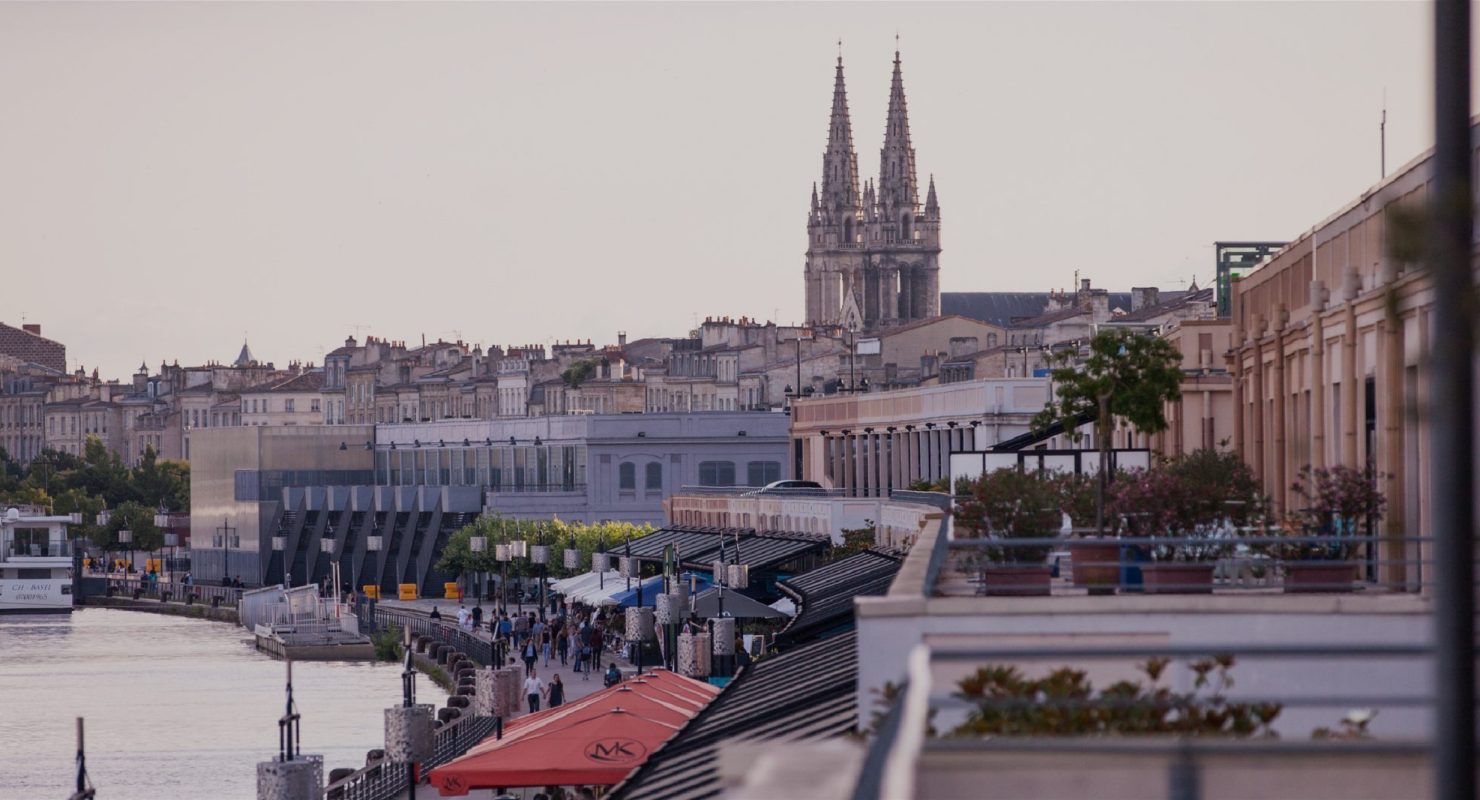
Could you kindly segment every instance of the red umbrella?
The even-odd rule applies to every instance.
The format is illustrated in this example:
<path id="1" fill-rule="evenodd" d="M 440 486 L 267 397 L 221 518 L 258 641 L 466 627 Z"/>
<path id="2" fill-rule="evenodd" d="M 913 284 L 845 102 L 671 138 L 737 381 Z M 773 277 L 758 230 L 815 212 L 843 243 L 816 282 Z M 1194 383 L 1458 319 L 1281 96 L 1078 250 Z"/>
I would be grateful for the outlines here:
<path id="1" fill-rule="evenodd" d="M 461 757 L 433 770 L 428 777 L 443 795 L 463 795 L 472 789 L 575 784 L 610 785 L 618 782 L 717 694 L 720 689 L 660 669 L 558 707 L 516 718 L 505 726 L 503 739 L 486 739 Z"/>
<path id="2" fill-rule="evenodd" d="M 647 718 L 625 709 L 599 709 L 582 719 L 567 719 L 515 737 L 506 737 L 481 752 L 471 753 L 430 771 L 429 780 L 443 796 L 464 795 L 473 789 L 555 785 L 615 785 L 677 731 L 681 725 Z"/>

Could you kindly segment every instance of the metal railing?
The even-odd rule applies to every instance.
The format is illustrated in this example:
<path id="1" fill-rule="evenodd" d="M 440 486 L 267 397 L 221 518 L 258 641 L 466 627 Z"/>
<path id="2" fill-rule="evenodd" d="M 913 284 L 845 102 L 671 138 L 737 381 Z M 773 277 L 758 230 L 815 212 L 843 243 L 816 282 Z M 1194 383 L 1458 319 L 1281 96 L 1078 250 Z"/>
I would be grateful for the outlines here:
<path id="1" fill-rule="evenodd" d="M 942 584 L 953 579 L 974 585 L 978 594 L 1057 594 L 1074 588 L 1094 594 L 1128 593 L 1199 593 L 1244 590 L 1319 593 L 1381 589 L 1419 593 L 1433 586 L 1432 536 L 1338 535 L 1271 535 L 1265 530 L 1228 528 L 1165 536 L 1088 536 L 1084 530 L 1065 537 L 976 537 L 937 541 L 936 550 L 948 552 L 944 565 L 927 585 L 927 594 L 963 594 L 961 589 Z M 1022 572 L 1045 567 L 1050 577 L 1041 578 L 1034 589 L 1007 581 L 1007 572 Z M 957 523 L 957 534 L 967 534 Z"/>
<path id="2" fill-rule="evenodd" d="M 781 499 L 792 498 L 842 498 L 855 496 L 850 490 L 837 488 L 783 488 L 767 489 L 763 486 L 716 486 L 684 485 L 677 494 L 687 495 L 745 497 L 751 496 Z"/>
<path id="3" fill-rule="evenodd" d="M 152 582 L 139 578 L 115 577 L 109 575 L 107 579 L 109 587 L 121 594 L 130 595 L 136 590 L 141 591 L 141 596 L 155 598 L 160 597 L 163 592 L 169 592 L 173 601 L 184 602 L 187 595 L 194 595 L 197 602 L 211 603 L 213 599 L 220 598 L 219 606 L 238 607 L 243 590 L 237 588 L 198 584 L 169 583 L 168 581 Z"/>
<path id="4" fill-rule="evenodd" d="M 383 630 L 390 625 L 408 629 L 415 635 L 426 635 L 439 642 L 451 646 L 467 655 L 482 667 L 494 665 L 494 646 L 492 642 L 460 629 L 454 624 L 409 612 L 385 608 L 376 603 L 373 613 L 374 626 L 377 631 Z"/>
<path id="5" fill-rule="evenodd" d="M 404 793 L 407 788 L 407 772 L 402 764 L 382 760 L 328 785 L 324 791 L 324 800 L 388 800 Z M 419 775 L 424 779 L 427 772 L 460 756 L 494 732 L 497 722 L 495 717 L 464 716 L 436 731 L 434 756 L 420 765 Z"/>
<path id="6" fill-rule="evenodd" d="M 1325 758 L 1319 769 L 1373 768 L 1372 757 L 1431 758 L 1436 747 L 1430 732 L 1439 700 L 1428 680 L 1411 690 L 1376 674 L 1422 676 L 1436 653 L 1431 645 L 1407 643 L 1271 644 L 1242 641 L 1194 645 L 1130 643 L 1099 646 L 1056 645 L 931 647 L 921 669 L 912 666 L 904 687 L 923 677 L 928 704 L 911 710 L 901 688 L 871 728 L 854 800 L 883 798 L 890 756 L 909 749 L 907 737 L 924 733 L 924 746 L 912 760 L 911 773 L 924 776 L 933 763 L 960 765 L 961 754 L 977 754 L 983 779 L 1005 763 L 1020 774 L 1038 772 L 1050 787 L 1049 775 L 1098 768 L 1069 761 L 1022 760 L 1033 755 L 1126 758 L 1121 764 L 1164 770 L 1147 796 L 1191 800 L 1200 796 L 1204 772 L 1222 765 L 1220 794 L 1229 794 L 1226 758 L 1259 757 L 1288 770 L 1314 769 L 1302 759 Z M 1045 689 L 1055 669 L 1074 670 L 1086 685 Z M 932 676 L 959 675 L 971 665 L 982 669 L 950 684 L 929 686 Z M 1355 668 L 1373 672 L 1335 684 L 1328 679 Z M 1248 728 L 1224 722 L 1236 716 L 1255 722 Z M 1022 787 L 1035 785 L 1015 776 L 1010 785 Z M 1155 675 L 1138 671 L 1155 663 Z M 1303 688 L 1291 680 L 1309 676 Z"/>

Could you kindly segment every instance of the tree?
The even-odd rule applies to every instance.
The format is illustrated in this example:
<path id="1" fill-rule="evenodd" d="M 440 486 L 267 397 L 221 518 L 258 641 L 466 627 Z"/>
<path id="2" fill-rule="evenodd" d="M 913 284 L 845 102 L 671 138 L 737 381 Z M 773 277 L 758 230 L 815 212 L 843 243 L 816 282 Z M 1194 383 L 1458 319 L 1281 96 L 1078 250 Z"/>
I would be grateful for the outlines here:
<path id="1" fill-rule="evenodd" d="M 571 389 L 578 388 L 584 382 L 592 377 L 600 363 L 597 359 L 581 359 L 573 363 L 560 374 L 562 379 Z"/>
<path id="2" fill-rule="evenodd" d="M 190 469 L 187 463 L 175 461 L 160 460 L 151 446 L 145 452 L 138 466 L 127 474 L 127 483 L 134 500 L 146 505 L 180 511 L 190 511 Z"/>
<path id="3" fill-rule="evenodd" d="M 126 502 L 114 509 L 107 524 L 96 528 L 93 534 L 93 542 L 106 550 L 127 550 L 150 551 L 159 550 L 163 545 L 163 533 L 154 523 L 154 509 L 135 502 Z M 118 541 L 118 533 L 122 530 L 130 530 L 133 538 L 129 544 L 123 544 Z"/>
<path id="4" fill-rule="evenodd" d="M 1096 528 L 1103 536 L 1105 495 L 1109 476 L 1109 452 L 1114 419 L 1119 416 L 1144 433 L 1156 433 L 1166 429 L 1165 404 L 1180 397 L 1181 353 L 1163 339 L 1129 331 L 1104 330 L 1089 341 L 1089 356 L 1079 363 L 1077 349 L 1055 352 L 1052 374 L 1056 395 L 1034 419 L 1033 428 L 1040 431 L 1061 422 L 1066 432 L 1074 431 L 1082 418 L 1088 417 L 1096 422 L 1096 441 L 1099 451 L 1099 476 L 1096 500 Z"/>

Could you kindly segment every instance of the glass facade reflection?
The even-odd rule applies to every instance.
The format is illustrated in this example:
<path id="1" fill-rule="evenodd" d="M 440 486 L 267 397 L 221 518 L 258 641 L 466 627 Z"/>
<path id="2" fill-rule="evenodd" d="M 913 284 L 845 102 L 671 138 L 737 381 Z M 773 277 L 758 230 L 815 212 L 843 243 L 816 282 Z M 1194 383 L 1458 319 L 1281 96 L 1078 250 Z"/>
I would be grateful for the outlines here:
<path id="1" fill-rule="evenodd" d="M 416 447 L 379 450 L 376 454 L 375 480 L 378 485 L 395 486 L 475 486 L 496 492 L 542 492 L 583 490 L 586 484 L 587 454 L 585 445 L 544 444 L 509 446 L 505 445 L 449 448 Z"/>

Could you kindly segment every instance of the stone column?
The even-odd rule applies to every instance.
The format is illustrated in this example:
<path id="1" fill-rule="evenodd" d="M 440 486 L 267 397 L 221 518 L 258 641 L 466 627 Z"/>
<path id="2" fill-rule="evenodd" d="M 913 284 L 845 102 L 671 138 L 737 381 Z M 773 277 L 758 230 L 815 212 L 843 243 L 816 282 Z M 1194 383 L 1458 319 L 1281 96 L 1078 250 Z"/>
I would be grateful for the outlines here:
<path id="1" fill-rule="evenodd" d="M 1250 450 L 1245 440 L 1245 424 L 1246 406 L 1245 387 L 1246 375 L 1243 364 L 1246 346 L 1241 327 L 1237 327 L 1232 340 L 1235 344 L 1232 361 L 1233 419 L 1233 444 L 1238 457 L 1247 463 L 1249 459 Z"/>
<path id="2" fill-rule="evenodd" d="M 1311 317 L 1311 340 L 1310 344 L 1311 366 L 1309 378 L 1311 389 L 1311 452 L 1310 461 L 1312 468 L 1319 469 L 1325 466 L 1325 426 L 1326 422 L 1325 405 L 1325 387 L 1326 377 L 1324 355 L 1325 348 L 1323 315 L 1325 302 L 1325 289 L 1323 281 L 1315 280 L 1311 283 L 1310 299 Z"/>
<path id="3" fill-rule="evenodd" d="M 1383 435 L 1379 441 L 1380 469 L 1383 475 L 1377 480 L 1388 502 L 1382 523 L 1386 544 L 1383 549 L 1383 558 L 1386 562 L 1383 581 L 1393 588 L 1401 588 L 1406 581 L 1407 571 L 1404 561 L 1407 557 L 1404 539 L 1404 490 L 1405 486 L 1404 439 L 1405 356 L 1402 318 L 1384 320 L 1381 324 L 1381 338 L 1383 378 L 1379 385 L 1384 389 L 1381 403 Z"/>
<path id="4" fill-rule="evenodd" d="M 1356 370 L 1356 357 L 1358 342 L 1355 307 L 1358 280 L 1355 269 L 1348 268 L 1343 293 L 1346 304 L 1346 314 L 1342 358 L 1341 404 L 1342 434 L 1342 464 L 1355 469 L 1359 466 L 1357 418 L 1357 400 L 1362 389 L 1358 385 Z"/>
<path id="5" fill-rule="evenodd" d="M 850 495 L 854 493 L 856 486 L 856 469 L 853 438 L 852 434 L 846 434 L 841 438 L 842 448 L 844 477 L 843 486 L 848 489 Z"/>
<path id="6" fill-rule="evenodd" d="M 1272 494 L 1277 513 L 1288 510 L 1288 498 L 1287 466 L 1291 457 L 1290 450 L 1287 446 L 1287 411 L 1288 389 L 1286 377 L 1287 359 L 1285 349 L 1285 330 L 1288 320 L 1288 312 L 1283 304 L 1278 304 L 1276 314 L 1276 328 L 1274 338 L 1275 351 L 1273 360 L 1274 380 L 1274 407 L 1273 411 L 1274 439 L 1273 467 L 1274 485 Z"/>
<path id="7" fill-rule="evenodd" d="M 1263 349 L 1262 338 L 1265 327 L 1263 317 L 1256 319 L 1252 372 L 1252 412 L 1251 416 L 1253 447 L 1251 463 L 1257 476 L 1267 491 L 1271 490 L 1268 479 L 1269 475 L 1264 458 L 1264 414 L 1265 402 Z"/>

